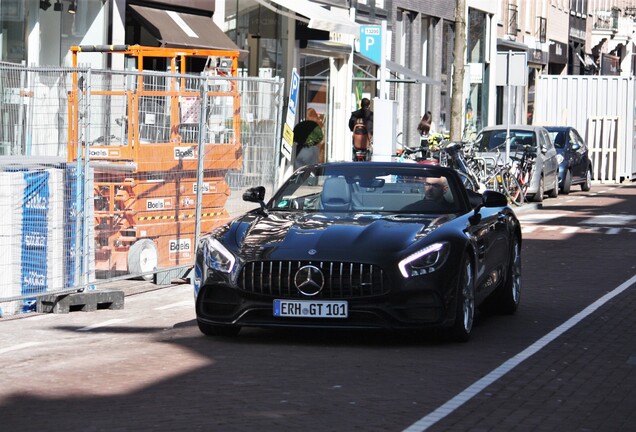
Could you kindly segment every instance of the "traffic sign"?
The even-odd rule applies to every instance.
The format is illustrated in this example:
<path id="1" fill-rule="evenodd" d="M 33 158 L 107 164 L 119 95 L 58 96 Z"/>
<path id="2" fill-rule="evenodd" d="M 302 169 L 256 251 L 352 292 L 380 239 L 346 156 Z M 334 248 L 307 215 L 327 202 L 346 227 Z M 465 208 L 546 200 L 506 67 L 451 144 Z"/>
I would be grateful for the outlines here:
<path id="1" fill-rule="evenodd" d="M 507 52 L 497 52 L 496 85 L 501 86 L 525 86 L 527 83 L 528 70 L 527 61 L 527 52 L 517 52 L 509 51 Z"/>
<path id="2" fill-rule="evenodd" d="M 381 63 L 382 30 L 382 26 L 378 25 L 362 25 L 360 28 L 360 54 L 370 59 L 377 64 Z"/>

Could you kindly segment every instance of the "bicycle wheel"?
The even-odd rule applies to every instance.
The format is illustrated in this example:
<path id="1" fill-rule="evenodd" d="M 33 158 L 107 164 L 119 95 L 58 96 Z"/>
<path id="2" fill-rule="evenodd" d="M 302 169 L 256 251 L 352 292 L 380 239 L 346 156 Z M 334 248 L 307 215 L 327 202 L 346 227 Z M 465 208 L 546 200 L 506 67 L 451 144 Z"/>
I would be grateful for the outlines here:
<path id="1" fill-rule="evenodd" d="M 508 170 L 504 170 L 501 174 L 502 180 L 502 186 L 505 194 L 508 198 L 509 202 L 515 205 L 522 205 L 524 201 L 524 197 L 521 186 L 517 178 L 513 175 Z"/>

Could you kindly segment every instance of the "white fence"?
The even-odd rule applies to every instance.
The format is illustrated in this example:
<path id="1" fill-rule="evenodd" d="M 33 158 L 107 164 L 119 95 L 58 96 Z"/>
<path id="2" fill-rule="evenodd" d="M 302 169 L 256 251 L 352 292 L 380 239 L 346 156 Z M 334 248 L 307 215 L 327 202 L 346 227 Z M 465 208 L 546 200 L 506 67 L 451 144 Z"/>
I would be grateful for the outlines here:
<path id="1" fill-rule="evenodd" d="M 562 76 L 544 75 L 537 78 L 534 118 L 533 122 L 538 125 L 551 125 L 574 126 L 584 137 L 588 145 L 593 164 L 593 179 L 601 182 L 614 183 L 635 179 L 636 169 L 635 80 L 631 77 L 607 76 Z"/>

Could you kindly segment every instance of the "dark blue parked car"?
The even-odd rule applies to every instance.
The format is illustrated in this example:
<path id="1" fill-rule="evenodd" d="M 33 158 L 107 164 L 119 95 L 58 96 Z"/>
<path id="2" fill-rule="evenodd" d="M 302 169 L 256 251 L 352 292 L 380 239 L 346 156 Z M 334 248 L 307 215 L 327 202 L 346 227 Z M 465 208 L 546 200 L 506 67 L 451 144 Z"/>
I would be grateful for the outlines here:
<path id="1" fill-rule="evenodd" d="M 572 127 L 552 126 L 545 126 L 552 140 L 557 151 L 557 159 L 559 163 L 559 187 L 562 193 L 569 194 L 572 185 L 580 184 L 582 191 L 589 191 L 591 187 L 592 175 L 592 165 L 589 155 L 588 147 L 576 129 Z"/>

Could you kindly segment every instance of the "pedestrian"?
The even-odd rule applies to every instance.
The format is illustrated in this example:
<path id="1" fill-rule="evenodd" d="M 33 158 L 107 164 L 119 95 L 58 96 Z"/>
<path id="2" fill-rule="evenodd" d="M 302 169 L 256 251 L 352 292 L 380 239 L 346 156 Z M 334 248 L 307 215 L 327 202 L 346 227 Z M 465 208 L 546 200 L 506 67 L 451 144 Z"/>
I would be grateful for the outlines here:
<path id="1" fill-rule="evenodd" d="M 293 131 L 295 151 L 294 166 L 294 170 L 306 165 L 318 163 L 320 159 L 319 150 L 320 152 L 319 144 L 324 140 L 324 136 L 321 126 L 314 120 L 306 120 L 300 122 L 294 127 Z"/>
<path id="2" fill-rule="evenodd" d="M 316 111 L 313 107 L 307 108 L 306 120 L 310 120 L 316 122 L 321 129 L 323 134 L 323 138 L 318 144 L 318 163 L 322 163 L 325 162 L 325 148 L 324 129 L 324 125 L 323 116 Z"/>
<path id="3" fill-rule="evenodd" d="M 362 98 L 360 104 L 360 109 L 356 110 L 352 112 L 349 121 L 349 129 L 353 132 L 356 124 L 362 123 L 366 128 L 368 133 L 372 138 L 373 132 L 373 112 L 370 107 L 370 100 L 367 98 Z"/>
<path id="4" fill-rule="evenodd" d="M 430 111 L 426 111 L 426 112 L 421 119 L 418 125 L 417 129 L 420 134 L 420 136 L 424 137 L 428 137 L 430 135 L 435 133 L 436 129 L 434 123 L 432 119 L 432 115 Z"/>

